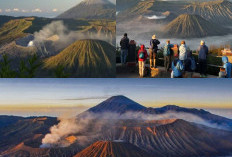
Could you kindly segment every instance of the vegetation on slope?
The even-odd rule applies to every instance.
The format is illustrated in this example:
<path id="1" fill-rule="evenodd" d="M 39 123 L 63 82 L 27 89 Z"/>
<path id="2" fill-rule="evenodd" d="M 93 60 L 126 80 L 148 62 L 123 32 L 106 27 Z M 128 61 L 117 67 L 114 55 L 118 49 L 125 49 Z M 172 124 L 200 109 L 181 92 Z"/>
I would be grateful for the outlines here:
<path id="1" fill-rule="evenodd" d="M 61 66 L 65 67 L 66 71 L 72 73 L 74 78 L 75 77 L 114 77 L 115 73 L 115 47 L 104 41 L 96 40 L 79 40 L 72 44 L 57 55 L 45 60 L 44 64 L 44 68 L 53 69 L 59 67 L 57 66 Z"/>

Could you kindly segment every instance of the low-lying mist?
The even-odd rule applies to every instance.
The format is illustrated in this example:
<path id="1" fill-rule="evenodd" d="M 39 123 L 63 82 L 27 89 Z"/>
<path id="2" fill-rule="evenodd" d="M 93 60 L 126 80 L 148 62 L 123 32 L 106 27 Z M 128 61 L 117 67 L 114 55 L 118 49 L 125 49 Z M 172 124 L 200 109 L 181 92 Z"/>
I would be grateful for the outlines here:
<path id="1" fill-rule="evenodd" d="M 112 112 L 98 113 L 100 114 L 85 112 L 76 117 L 70 118 L 59 118 L 60 121 L 59 124 L 55 125 L 50 128 L 50 132 L 43 138 L 41 148 L 58 147 L 66 147 L 70 145 L 65 138 L 69 136 L 74 135 L 79 143 L 84 145 L 87 141 L 92 139 L 82 135 L 84 133 L 91 132 L 90 136 L 100 136 L 99 133 L 101 133 L 102 129 L 106 127 L 109 128 L 114 125 L 118 122 L 122 122 L 124 120 L 143 120 L 147 121 L 175 119 L 180 119 L 214 128 L 223 129 L 225 128 L 216 124 L 213 124 L 195 115 L 187 113 L 179 112 L 168 112 L 164 114 L 146 114 L 139 112 L 127 112 L 123 114 L 113 113 Z"/>
<path id="2" fill-rule="evenodd" d="M 147 47 L 149 47 L 150 40 L 152 36 L 152 35 L 156 34 L 157 38 L 162 42 L 159 46 L 159 47 L 163 47 L 168 39 L 171 40 L 172 45 L 173 44 L 180 44 L 182 40 L 186 40 L 186 45 L 192 50 L 196 50 L 198 49 L 200 45 L 200 41 L 203 40 L 205 41 L 207 46 L 215 45 L 213 46 L 230 45 L 231 45 L 232 48 L 232 34 L 227 35 L 223 36 L 211 36 L 200 38 L 195 38 L 181 39 L 175 38 L 169 37 L 171 38 L 162 37 L 162 31 L 165 31 L 164 28 L 167 24 L 156 23 L 158 24 L 146 23 L 128 21 L 130 22 L 117 23 L 117 28 L 116 45 L 119 46 L 120 41 L 123 36 L 124 33 L 127 33 L 130 40 L 135 40 L 138 46 L 139 45 L 143 44 Z"/>

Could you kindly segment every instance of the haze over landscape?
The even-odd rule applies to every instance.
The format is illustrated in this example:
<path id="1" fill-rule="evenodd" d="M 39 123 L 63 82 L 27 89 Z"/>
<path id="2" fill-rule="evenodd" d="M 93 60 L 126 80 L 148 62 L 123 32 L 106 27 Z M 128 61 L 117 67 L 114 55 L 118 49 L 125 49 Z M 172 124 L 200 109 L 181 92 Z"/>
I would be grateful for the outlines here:
<path id="1" fill-rule="evenodd" d="M 216 46 L 231 45 L 231 34 L 232 2 L 229 0 L 205 0 L 201 1 L 193 0 L 189 0 L 185 1 L 181 0 L 170 0 L 166 1 L 158 0 L 146 0 L 142 1 L 138 0 L 133 1 L 133 2 L 129 0 L 125 1 L 119 0 L 117 4 L 117 43 L 119 43 L 123 33 L 127 32 L 130 38 L 134 40 L 139 44 L 145 44 L 148 48 L 149 44 L 149 41 L 152 35 L 155 33 L 162 43 L 161 46 L 163 46 L 166 40 L 170 39 L 176 44 L 180 44 L 180 41 L 184 39 L 189 47 L 194 50 L 198 48 L 200 40 L 205 40 L 207 45 L 218 45 Z"/>

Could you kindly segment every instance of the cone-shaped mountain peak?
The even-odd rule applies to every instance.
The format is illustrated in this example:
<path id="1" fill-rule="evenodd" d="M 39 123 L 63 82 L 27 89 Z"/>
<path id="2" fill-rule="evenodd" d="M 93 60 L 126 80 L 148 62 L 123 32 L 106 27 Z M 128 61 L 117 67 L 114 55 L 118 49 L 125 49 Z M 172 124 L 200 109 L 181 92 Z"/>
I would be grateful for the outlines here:
<path id="1" fill-rule="evenodd" d="M 102 141 L 98 141 L 96 142 L 85 149 L 73 157 L 120 157 L 124 156 L 131 157 L 150 157 L 152 156 L 145 151 L 132 144 L 128 143 L 120 142 Z"/>
<path id="2" fill-rule="evenodd" d="M 104 101 L 98 105 L 88 110 L 88 111 L 97 113 L 98 112 L 109 112 L 124 113 L 130 111 L 140 111 L 144 109 L 146 109 L 147 108 L 134 101 L 124 96 L 120 95 L 117 96 L 114 96 Z"/>

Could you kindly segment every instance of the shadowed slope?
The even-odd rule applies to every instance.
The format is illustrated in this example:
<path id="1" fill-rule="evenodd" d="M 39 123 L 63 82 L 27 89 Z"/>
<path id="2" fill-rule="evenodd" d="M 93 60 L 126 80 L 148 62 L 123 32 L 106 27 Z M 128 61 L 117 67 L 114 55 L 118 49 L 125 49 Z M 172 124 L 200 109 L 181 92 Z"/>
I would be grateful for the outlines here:
<path id="1" fill-rule="evenodd" d="M 72 44 L 57 55 L 52 57 L 51 57 L 45 61 L 45 66 L 43 67 L 50 69 L 58 67 L 56 66 L 61 66 L 65 67 L 66 70 L 71 73 L 73 77 L 114 77 L 115 73 L 115 47 L 106 42 L 98 40 L 79 40 Z"/>
<path id="2" fill-rule="evenodd" d="M 218 25 L 210 22 L 197 15 L 195 15 L 183 14 L 179 16 L 167 25 L 164 30 L 165 34 L 165 36 L 170 37 L 188 38 L 201 37 L 219 35 L 224 35 L 229 33 L 229 30 Z"/>
<path id="3" fill-rule="evenodd" d="M 99 142 L 96 142 L 82 151 L 73 157 L 126 157 L 150 157 L 152 156 L 145 151 L 129 143 L 117 142 L 101 141 L 97 141 Z"/>

